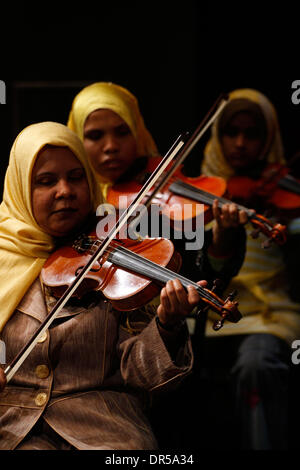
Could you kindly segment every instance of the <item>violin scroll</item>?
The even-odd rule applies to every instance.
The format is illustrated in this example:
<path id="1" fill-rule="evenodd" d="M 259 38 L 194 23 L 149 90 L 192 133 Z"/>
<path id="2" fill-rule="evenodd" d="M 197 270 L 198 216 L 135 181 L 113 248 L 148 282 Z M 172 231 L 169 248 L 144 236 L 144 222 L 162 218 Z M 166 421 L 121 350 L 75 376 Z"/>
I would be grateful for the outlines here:
<path id="1" fill-rule="evenodd" d="M 232 291 L 225 300 L 223 304 L 223 306 L 220 312 L 221 317 L 220 319 L 215 321 L 213 325 L 213 329 L 217 331 L 222 327 L 226 319 L 227 320 L 231 322 L 236 323 L 241 319 L 241 315 L 237 307 L 238 307 L 238 302 L 233 300 L 237 296 L 237 291 Z"/>
<path id="2" fill-rule="evenodd" d="M 242 316 L 238 309 L 238 302 L 233 300 L 237 296 L 237 291 L 234 291 L 228 295 L 228 297 L 224 300 L 219 297 L 214 291 L 216 290 L 216 285 L 214 281 L 214 286 L 211 291 L 202 287 L 202 291 L 209 295 L 202 297 L 200 293 L 201 299 L 205 302 L 206 306 L 202 309 L 199 309 L 197 313 L 198 316 L 204 312 L 202 311 L 210 308 L 210 307 L 222 317 L 215 321 L 212 328 L 216 331 L 220 329 L 223 325 L 226 320 L 236 324 L 242 317 Z"/>
<path id="3" fill-rule="evenodd" d="M 250 219 L 250 220 L 255 229 L 251 234 L 252 238 L 257 238 L 260 232 L 264 233 L 267 237 L 269 238 L 262 243 L 262 247 L 265 249 L 270 247 L 270 245 L 274 242 L 279 245 L 283 245 L 287 239 L 287 230 L 286 226 L 279 223 L 273 224 L 265 217 L 257 214 Z"/>

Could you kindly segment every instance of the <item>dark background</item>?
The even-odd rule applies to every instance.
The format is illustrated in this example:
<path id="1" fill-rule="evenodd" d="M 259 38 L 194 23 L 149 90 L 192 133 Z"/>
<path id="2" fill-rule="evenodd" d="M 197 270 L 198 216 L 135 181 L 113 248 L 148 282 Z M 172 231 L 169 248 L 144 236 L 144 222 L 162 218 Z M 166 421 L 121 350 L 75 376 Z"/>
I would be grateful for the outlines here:
<path id="1" fill-rule="evenodd" d="M 0 189 L 2 194 L 3 180 L 11 146 L 18 133 L 30 123 L 50 120 L 66 123 L 73 98 L 85 86 L 96 81 L 111 81 L 126 87 L 137 96 L 144 119 L 162 154 L 166 152 L 180 132 L 194 130 L 221 92 L 246 87 L 258 89 L 270 98 L 278 112 L 287 159 L 300 149 L 300 106 L 292 103 L 292 82 L 299 77 L 299 14 L 295 6 L 286 5 L 243 2 L 234 7 L 225 2 L 221 5 L 215 2 L 154 0 L 142 1 L 71 2 L 69 7 L 65 2 L 16 3 L 10 6 L 1 6 L 1 46 L 0 79 L 6 83 L 6 104 L 0 106 L 1 137 L 0 142 Z M 199 174 L 202 151 L 208 134 L 188 158 L 185 165 L 187 173 L 194 175 Z"/>
<path id="2" fill-rule="evenodd" d="M 291 100 L 292 91 L 291 84 L 297 77 L 295 67 L 298 55 L 298 12 L 294 8 L 275 6 L 262 10 L 260 4 L 240 2 L 240 7 L 188 0 L 182 2 L 154 0 L 150 1 L 96 2 L 78 2 L 70 5 L 60 2 L 6 6 L 1 22 L 1 78 L 6 84 L 6 105 L 0 106 L 1 137 L 0 146 L 1 155 L 0 180 L 2 184 L 10 148 L 18 132 L 31 123 L 50 120 L 66 123 L 73 98 L 85 86 L 96 81 L 111 81 L 126 87 L 137 96 L 146 124 L 153 135 L 162 154 L 166 152 L 180 132 L 194 130 L 221 92 L 228 92 L 239 87 L 255 88 L 266 94 L 273 102 L 278 112 L 287 158 L 291 157 L 300 147 L 298 132 L 300 121 L 300 105 L 294 105 Z M 194 175 L 198 174 L 206 135 L 185 163 L 187 173 Z"/>

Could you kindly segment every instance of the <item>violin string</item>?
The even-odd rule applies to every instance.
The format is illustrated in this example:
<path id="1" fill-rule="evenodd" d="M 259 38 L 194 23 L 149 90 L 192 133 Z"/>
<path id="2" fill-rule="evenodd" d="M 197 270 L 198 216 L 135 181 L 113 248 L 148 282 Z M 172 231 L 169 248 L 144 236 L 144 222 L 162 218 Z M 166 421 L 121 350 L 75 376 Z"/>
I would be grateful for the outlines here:
<path id="1" fill-rule="evenodd" d="M 137 269 L 137 263 L 144 271 L 139 272 L 147 277 L 150 277 L 155 280 L 157 280 L 159 274 L 161 276 L 160 280 L 164 282 L 171 279 L 179 279 L 186 288 L 189 284 L 195 287 L 202 297 L 208 300 L 218 307 L 220 307 L 220 305 L 215 298 L 208 293 L 205 289 L 194 282 L 174 272 L 167 268 L 158 265 L 152 261 L 137 254 L 123 247 L 117 246 L 119 247 L 115 247 L 115 251 L 126 254 L 126 258 L 124 262 L 122 267 L 126 267 L 129 269 Z M 109 252 L 112 253 L 111 260 L 116 264 L 121 262 L 120 258 L 114 257 L 113 252 Z M 132 267 L 128 262 L 128 260 L 131 260 L 133 264 Z"/>
<path id="2" fill-rule="evenodd" d="M 232 201 L 205 191 L 188 184 L 182 181 L 178 180 L 174 184 L 170 186 L 169 190 L 175 193 L 179 193 L 184 196 L 188 197 L 191 199 L 195 198 L 198 194 L 200 196 L 198 200 L 200 202 L 206 203 L 211 206 L 213 202 L 216 198 L 222 205 L 227 204 L 232 202 Z M 252 211 L 245 207 L 239 204 L 236 204 L 239 210 L 244 210 L 251 215 Z M 181 188 L 188 192 L 180 192 Z"/>
<path id="3" fill-rule="evenodd" d="M 176 273 L 165 267 L 161 266 L 150 260 L 128 249 L 117 244 L 118 242 L 113 241 L 110 246 L 106 251 L 112 255 L 111 246 L 117 251 L 126 254 L 127 259 L 131 259 L 133 262 L 137 261 L 139 265 L 147 266 L 152 269 L 147 274 L 144 272 L 139 272 L 139 274 L 143 274 L 155 279 L 152 272 L 157 272 L 164 277 L 161 281 L 165 282 L 170 279 L 170 275 L 174 279 L 176 278 L 182 281 L 185 286 L 191 285 L 195 287 L 202 296 L 213 303 L 218 306 L 218 303 L 214 297 L 210 295 L 207 291 L 196 283 L 188 279 L 183 276 Z M 133 266 L 124 262 L 122 267 L 125 267 L 129 269 L 133 269 Z M 114 263 L 117 264 L 120 260 L 114 259 Z M 98 239 L 94 242 L 97 243 Z"/>
<path id="4" fill-rule="evenodd" d="M 111 255 L 108 260 L 115 264 L 125 268 L 138 271 L 138 273 L 159 281 L 161 281 L 165 283 L 171 278 L 180 280 L 186 288 L 189 285 L 194 286 L 201 295 L 208 300 L 217 306 L 221 306 L 206 290 L 194 282 L 177 273 L 176 273 L 165 267 L 161 266 L 137 253 L 119 245 L 120 241 L 115 239 L 105 251 Z M 93 246 L 95 250 L 102 239 L 98 239 L 87 237 L 87 247 L 86 251 L 93 255 Z M 115 257 L 114 252 L 124 253 L 126 256 L 126 260 Z M 153 276 L 153 272 L 157 273 L 162 277 L 159 280 L 158 276 Z M 133 265 L 128 264 L 129 259 L 132 261 Z M 144 267 L 148 268 L 146 273 Z M 89 244 L 91 248 L 87 248 Z M 111 251 L 113 247 L 114 251 Z"/>
<path id="5" fill-rule="evenodd" d="M 216 196 L 193 186 L 178 180 L 176 183 L 172 184 L 169 189 L 176 194 L 205 203 L 211 206 L 215 198 L 223 205 L 233 202 L 222 197 Z M 246 207 L 235 203 L 237 207 L 240 211 L 243 210 L 245 211 L 251 220 L 257 221 L 265 226 L 268 230 L 272 231 L 272 225 L 255 213 L 254 210 L 249 209 Z M 196 197 L 199 195 L 199 198 Z"/>

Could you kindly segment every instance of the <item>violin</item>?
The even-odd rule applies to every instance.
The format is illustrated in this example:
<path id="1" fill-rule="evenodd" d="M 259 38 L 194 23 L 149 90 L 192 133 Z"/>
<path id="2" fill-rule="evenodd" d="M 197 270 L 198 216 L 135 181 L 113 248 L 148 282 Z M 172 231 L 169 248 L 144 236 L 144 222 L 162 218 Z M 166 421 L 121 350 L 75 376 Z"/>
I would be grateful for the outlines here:
<path id="1" fill-rule="evenodd" d="M 161 190 L 155 192 L 153 196 L 154 188 L 150 189 L 142 203 L 146 206 L 151 197 L 151 204 L 155 204 L 159 206 L 161 213 L 168 218 L 172 227 L 176 230 L 182 227 L 181 221 L 189 221 L 191 227 L 195 227 L 196 222 L 198 219 L 199 215 L 203 213 L 205 225 L 212 220 L 212 213 L 209 205 L 196 203 L 189 196 L 182 194 L 178 194 L 171 189 L 173 184 L 180 181 L 192 186 L 206 191 L 218 197 L 223 196 L 226 191 L 226 182 L 223 178 L 202 176 L 194 177 L 188 177 L 183 174 L 181 165 L 172 175 Z M 114 184 L 108 191 L 107 196 L 107 201 L 118 209 L 123 210 L 132 202 L 142 185 L 138 180 Z M 162 159 L 159 157 L 148 158 L 147 166 L 145 170 L 146 175 L 151 174 L 157 166 L 158 162 Z"/>
<path id="2" fill-rule="evenodd" d="M 159 293 L 160 287 L 152 282 L 151 278 L 147 277 L 148 271 L 146 260 L 152 262 L 155 270 L 150 274 L 155 275 L 154 280 L 158 277 L 159 268 L 164 267 L 176 272 L 181 268 L 181 256 L 175 251 L 171 240 L 160 238 L 146 239 L 140 242 L 123 237 L 113 241 L 101 259 L 94 263 L 77 290 L 73 293 L 74 297 L 80 298 L 88 292 L 93 291 L 101 291 L 104 298 L 108 299 L 115 309 L 123 311 L 130 311 L 141 307 L 147 303 Z M 71 243 L 56 250 L 48 259 L 44 265 L 40 277 L 44 285 L 50 287 L 54 297 L 59 298 L 71 284 L 95 251 L 100 242 L 97 236 L 96 229 L 87 234 L 82 234 Z"/>
<path id="3" fill-rule="evenodd" d="M 299 216 L 300 210 L 300 180 L 292 176 L 288 167 L 280 164 L 271 164 L 266 167 L 262 173 L 259 179 L 254 179 L 244 176 L 237 176 L 231 177 L 227 183 L 229 193 L 233 199 L 241 201 L 248 201 L 252 200 L 258 203 L 263 202 L 264 206 L 276 212 L 279 216 L 287 218 Z"/>
<path id="4" fill-rule="evenodd" d="M 287 237 L 286 232 L 286 226 L 279 223 L 274 224 L 264 216 L 256 213 L 256 211 L 240 204 L 236 204 L 239 211 L 244 210 L 247 214 L 250 221 L 255 229 L 252 233 L 252 238 L 257 238 L 260 232 L 264 233 L 269 238 L 262 243 L 262 247 L 267 248 L 274 242 L 279 245 L 283 245 L 286 241 Z M 211 207 L 215 199 L 217 199 L 220 207 L 224 205 L 232 202 L 232 200 L 226 199 L 223 197 L 218 197 L 193 185 L 189 185 L 181 181 L 172 184 L 169 189 L 173 192 L 179 195 L 181 194 L 191 198 L 193 200 L 204 203 Z"/>
<path id="5" fill-rule="evenodd" d="M 193 227 L 200 213 L 204 211 L 204 225 L 212 220 L 212 213 L 211 208 L 215 199 L 217 199 L 220 207 L 231 202 L 236 199 L 236 194 L 232 195 L 232 186 L 227 187 L 225 179 L 218 177 L 209 177 L 204 175 L 197 177 L 189 177 L 185 176 L 179 167 L 174 173 L 162 190 L 151 199 L 151 202 L 159 205 L 162 214 L 169 216 L 170 221 L 175 228 L 183 226 L 175 223 L 183 220 L 191 220 Z M 264 216 L 259 214 L 245 206 L 237 204 L 238 209 L 246 212 L 250 221 L 255 229 L 252 234 L 253 238 L 257 238 L 260 232 L 264 233 L 268 239 L 262 243 L 262 248 L 268 248 L 272 242 L 282 245 L 286 242 L 286 226 L 278 223 L 274 224 Z M 131 202 L 139 188 L 139 184 L 136 181 L 114 185 L 108 192 L 107 199 L 109 203 L 120 209 L 125 209 L 125 202 Z M 149 164 L 148 170 L 151 172 L 159 160 L 153 159 Z M 233 196 L 228 199 L 222 197 L 227 193 Z M 189 207 L 189 211 L 184 210 Z M 250 178 L 246 178 L 251 182 Z M 247 185 L 244 186 L 248 189 Z"/>

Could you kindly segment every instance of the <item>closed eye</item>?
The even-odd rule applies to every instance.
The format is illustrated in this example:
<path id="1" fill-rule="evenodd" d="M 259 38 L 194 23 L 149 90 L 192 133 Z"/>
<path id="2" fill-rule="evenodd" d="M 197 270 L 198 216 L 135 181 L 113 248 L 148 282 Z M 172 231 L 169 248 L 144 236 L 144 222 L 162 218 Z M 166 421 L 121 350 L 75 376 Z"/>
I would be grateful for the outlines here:
<path id="1" fill-rule="evenodd" d="M 56 176 L 50 173 L 51 174 L 44 174 L 40 176 L 37 176 L 34 181 L 34 184 L 37 186 L 41 185 L 42 186 L 49 186 L 56 183 L 57 179 Z"/>
<path id="2" fill-rule="evenodd" d="M 68 174 L 68 179 L 72 181 L 79 181 L 85 178 L 86 176 L 85 172 L 82 168 L 78 168 L 78 169 L 71 170 Z"/>

